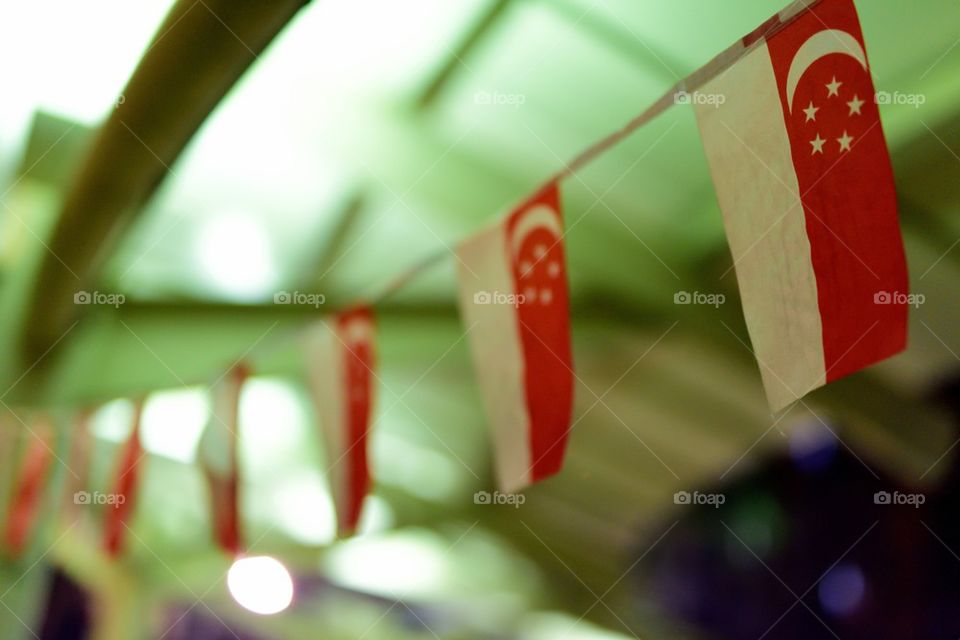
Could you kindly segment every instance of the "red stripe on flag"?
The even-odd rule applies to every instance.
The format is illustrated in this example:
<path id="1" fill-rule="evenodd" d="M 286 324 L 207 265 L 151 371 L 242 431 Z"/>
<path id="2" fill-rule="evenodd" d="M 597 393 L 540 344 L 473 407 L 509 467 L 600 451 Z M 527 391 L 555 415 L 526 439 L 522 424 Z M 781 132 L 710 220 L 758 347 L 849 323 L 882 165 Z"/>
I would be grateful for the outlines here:
<path id="1" fill-rule="evenodd" d="M 38 518 L 44 491 L 53 458 L 52 439 L 48 430 L 44 428 L 39 435 L 32 432 L 23 435 L 30 439 L 26 446 L 21 466 L 17 475 L 17 484 L 9 507 L 6 534 L 6 545 L 11 556 L 16 557 L 22 554 L 29 542 L 29 536 Z"/>
<path id="2" fill-rule="evenodd" d="M 137 402 L 134 407 L 133 424 L 131 432 L 123 446 L 113 486 L 115 503 L 106 507 L 104 527 L 104 541 L 105 549 L 110 556 L 117 556 L 123 551 L 127 522 L 132 516 L 135 506 L 135 501 L 140 481 L 140 463 L 144 453 L 140 438 L 140 426 L 142 410 L 142 402 Z"/>
<path id="3" fill-rule="evenodd" d="M 348 466 L 344 521 L 338 524 L 342 533 L 354 532 L 359 524 L 363 503 L 371 483 L 367 451 L 367 441 L 372 405 L 373 368 L 375 364 L 371 330 L 353 336 L 350 327 L 356 321 L 358 326 L 373 327 L 374 320 L 372 310 L 368 307 L 360 307 L 337 315 L 337 330 L 345 346 L 342 351 L 344 376 L 343 387 L 345 402 L 345 422 L 346 436 L 344 444 L 346 448 L 345 460 Z"/>
<path id="4" fill-rule="evenodd" d="M 506 225 L 507 252 L 511 260 L 516 293 L 523 296 L 517 310 L 519 333 L 523 351 L 526 401 L 529 418 L 529 436 L 532 480 L 536 481 L 559 472 L 563 462 L 572 412 L 573 380 L 570 337 L 569 300 L 563 238 L 563 224 L 558 186 L 551 183 L 509 216 Z M 544 211 L 550 216 L 549 220 L 532 220 Z"/>

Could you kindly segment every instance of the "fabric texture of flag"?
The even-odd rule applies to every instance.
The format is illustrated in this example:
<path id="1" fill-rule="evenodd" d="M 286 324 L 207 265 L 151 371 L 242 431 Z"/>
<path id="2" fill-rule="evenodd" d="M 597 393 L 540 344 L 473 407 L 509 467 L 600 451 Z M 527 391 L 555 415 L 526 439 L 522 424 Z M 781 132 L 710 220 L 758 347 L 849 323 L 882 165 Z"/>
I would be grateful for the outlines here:
<path id="1" fill-rule="evenodd" d="M 368 438 L 372 412 L 375 353 L 374 345 L 376 330 L 372 309 L 364 306 L 355 308 L 318 323 L 310 329 L 306 342 L 307 365 L 311 394 L 319 416 L 327 453 L 327 474 L 336 512 L 338 536 L 348 536 L 355 532 L 359 523 L 364 500 L 370 488 L 371 476 L 368 458 Z"/>
<path id="2" fill-rule="evenodd" d="M 13 491 L 8 505 L 4 538 L 5 547 L 10 557 L 19 557 L 26 550 L 30 543 L 42 510 L 45 493 L 50 483 L 52 464 L 56 457 L 54 451 L 55 445 L 53 424 L 48 416 L 39 415 L 30 419 L 31 424 L 23 429 L 21 436 L 23 440 L 22 453 L 14 479 Z"/>
<path id="3" fill-rule="evenodd" d="M 572 412 L 573 382 L 568 290 L 563 238 L 563 220 L 558 187 L 552 182 L 496 225 L 468 239 L 457 248 L 460 307 L 469 335 L 469 340 L 485 408 L 491 424 L 499 485 L 505 491 L 515 491 L 558 472 L 563 463 Z"/>
<path id="4" fill-rule="evenodd" d="M 211 405 L 210 418 L 202 436 L 199 449 L 200 464 L 208 485 L 213 533 L 218 545 L 229 554 L 236 555 L 242 551 L 242 531 L 240 511 L 240 478 L 238 448 L 240 423 L 239 418 L 240 397 L 243 385 L 250 373 L 246 364 L 239 364 L 230 368 L 214 386 L 211 395 Z"/>
<path id="5" fill-rule="evenodd" d="M 105 506 L 104 527 L 104 547 L 109 556 L 119 556 L 124 550 L 127 529 L 134 513 L 141 481 L 142 463 L 145 453 L 142 447 L 140 435 L 142 410 L 142 402 L 135 402 L 133 410 L 131 431 L 120 449 L 118 462 L 112 483 L 111 496 L 113 503 Z"/>
<path id="6" fill-rule="evenodd" d="M 852 0 L 824 0 L 791 6 L 744 40 L 745 54 L 729 68 L 699 88 L 692 100 L 723 217 L 743 303 L 745 317 L 771 407 L 776 411 L 820 386 L 893 355 L 905 348 L 908 282 L 892 172 L 857 14 Z"/>

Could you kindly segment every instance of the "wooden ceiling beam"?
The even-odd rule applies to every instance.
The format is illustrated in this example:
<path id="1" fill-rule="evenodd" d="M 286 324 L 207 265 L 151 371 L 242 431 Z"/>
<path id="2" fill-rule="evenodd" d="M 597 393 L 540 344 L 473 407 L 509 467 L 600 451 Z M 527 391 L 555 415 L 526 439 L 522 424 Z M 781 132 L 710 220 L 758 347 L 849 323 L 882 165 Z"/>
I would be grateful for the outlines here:
<path id="1" fill-rule="evenodd" d="M 17 345 L 23 363 L 33 362 L 57 342 L 82 308 L 73 304 L 74 293 L 93 284 L 98 269 L 168 173 L 193 135 L 221 100 L 307 0 L 274 0 L 268 3 L 251 0 L 180 0 L 165 19 L 111 113 L 96 136 L 71 183 L 43 257 L 37 269 L 19 329 Z"/>

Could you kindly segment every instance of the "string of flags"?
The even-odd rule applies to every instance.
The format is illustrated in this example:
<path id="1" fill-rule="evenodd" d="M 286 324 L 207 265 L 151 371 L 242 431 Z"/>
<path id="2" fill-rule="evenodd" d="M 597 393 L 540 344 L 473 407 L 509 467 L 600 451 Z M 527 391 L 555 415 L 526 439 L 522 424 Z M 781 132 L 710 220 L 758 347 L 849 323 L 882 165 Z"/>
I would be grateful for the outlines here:
<path id="1" fill-rule="evenodd" d="M 583 151 L 507 216 L 457 244 L 459 303 L 492 436 L 498 484 L 511 493 L 561 471 L 571 424 L 574 372 L 560 182 L 675 103 L 692 104 L 715 187 L 743 301 L 744 314 L 770 407 L 779 411 L 815 388 L 902 351 L 907 338 L 904 296 L 877 297 L 880 292 L 908 293 L 907 270 L 898 222 L 893 177 L 856 10 L 852 0 L 797 0 L 672 88 L 627 125 Z M 310 392 L 328 454 L 329 480 L 341 537 L 354 533 L 373 480 L 368 451 L 376 374 L 374 306 L 446 254 L 430 256 L 394 280 L 377 298 L 310 324 L 301 335 Z M 241 388 L 252 372 L 247 360 L 230 368 L 213 386 L 211 417 L 200 443 L 198 460 L 207 484 L 214 540 L 229 555 L 244 553 L 239 494 L 243 485 L 237 450 Z M 6 500 L 3 548 L 10 556 L 21 553 L 30 534 L 53 451 L 39 435 L 22 456 Z M 140 442 L 140 402 L 113 472 L 113 491 L 124 499 L 105 513 L 104 550 L 114 556 L 123 553 L 128 522 L 134 510 L 144 450 Z"/>

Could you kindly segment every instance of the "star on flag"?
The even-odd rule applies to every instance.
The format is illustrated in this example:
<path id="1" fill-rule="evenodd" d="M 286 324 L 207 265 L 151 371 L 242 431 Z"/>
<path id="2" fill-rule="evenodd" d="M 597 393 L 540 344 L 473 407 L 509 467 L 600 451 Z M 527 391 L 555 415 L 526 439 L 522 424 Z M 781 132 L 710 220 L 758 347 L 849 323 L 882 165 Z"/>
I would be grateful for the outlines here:
<path id="1" fill-rule="evenodd" d="M 828 89 L 828 97 L 833 96 L 839 96 L 839 88 L 843 83 L 837 80 L 834 75 L 831 82 L 826 84 L 826 88 Z"/>
<path id="2" fill-rule="evenodd" d="M 823 154 L 823 146 L 826 140 L 821 138 L 818 133 L 815 139 L 810 141 L 813 148 L 811 154 L 819 153 Z"/>

